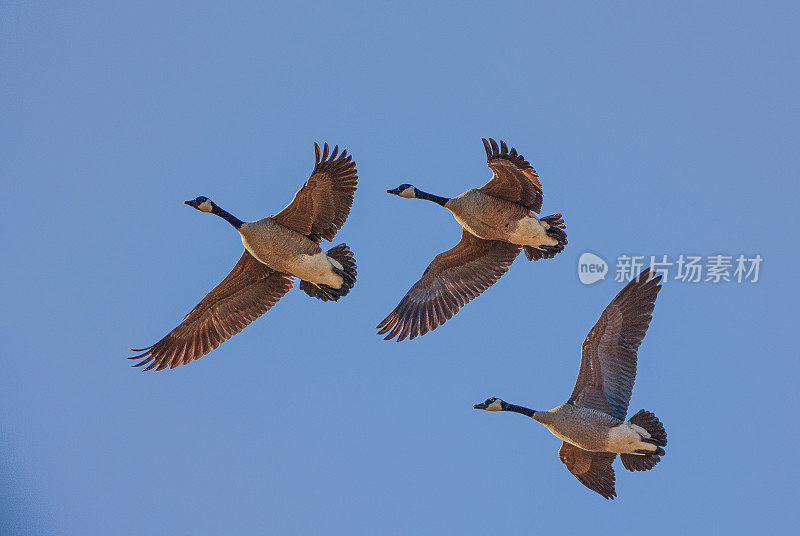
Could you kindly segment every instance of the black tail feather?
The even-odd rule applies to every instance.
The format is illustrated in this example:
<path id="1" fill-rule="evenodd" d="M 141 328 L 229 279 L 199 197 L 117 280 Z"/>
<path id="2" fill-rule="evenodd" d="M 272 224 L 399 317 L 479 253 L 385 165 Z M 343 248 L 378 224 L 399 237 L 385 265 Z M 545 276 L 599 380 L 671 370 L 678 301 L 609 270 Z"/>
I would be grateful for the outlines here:
<path id="1" fill-rule="evenodd" d="M 620 459 L 626 470 L 633 471 L 644 471 L 652 469 L 661 459 L 659 455 L 652 453 L 646 454 L 620 454 Z"/>
<path id="2" fill-rule="evenodd" d="M 658 446 L 663 447 L 667 445 L 667 435 L 662 423 L 652 412 L 642 409 L 630 418 L 629 422 L 645 429 L 650 435 L 648 442 Z"/>
<path id="3" fill-rule="evenodd" d="M 631 471 L 644 471 L 650 469 L 660 462 L 660 457 L 665 454 L 664 448 L 667 444 L 667 435 L 663 425 L 653 413 L 645 410 L 641 410 L 629 419 L 629 422 L 643 428 L 650 434 L 650 438 L 643 438 L 642 441 L 656 446 L 658 450 L 652 451 L 643 451 L 638 454 L 621 454 L 620 458 L 625 468 Z"/>
<path id="4" fill-rule="evenodd" d="M 341 287 L 337 289 L 323 284 L 318 285 L 307 281 L 301 280 L 299 287 L 310 296 L 325 301 L 336 301 L 340 298 L 348 294 L 355 284 L 357 275 L 356 264 L 354 257 L 347 245 L 343 243 L 334 247 L 327 251 L 327 256 L 335 260 L 343 266 L 341 270 L 334 266 L 333 271 L 339 275 L 343 280 Z"/>

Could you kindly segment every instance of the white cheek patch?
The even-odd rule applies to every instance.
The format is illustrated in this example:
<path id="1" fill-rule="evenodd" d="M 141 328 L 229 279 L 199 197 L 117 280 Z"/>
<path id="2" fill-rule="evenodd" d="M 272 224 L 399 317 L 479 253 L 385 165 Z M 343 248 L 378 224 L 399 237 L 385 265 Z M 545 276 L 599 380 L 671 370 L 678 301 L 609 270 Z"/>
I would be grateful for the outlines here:
<path id="1" fill-rule="evenodd" d="M 213 207 L 210 201 L 211 200 L 207 200 L 198 205 L 198 210 L 205 212 L 211 212 Z"/>
<path id="2" fill-rule="evenodd" d="M 414 186 L 410 186 L 404 190 L 399 194 L 401 197 L 408 198 L 413 198 L 415 197 L 414 192 L 415 194 Z"/>
<path id="3" fill-rule="evenodd" d="M 489 405 L 485 408 L 489 411 L 501 411 L 502 409 L 500 400 L 496 400 Z"/>

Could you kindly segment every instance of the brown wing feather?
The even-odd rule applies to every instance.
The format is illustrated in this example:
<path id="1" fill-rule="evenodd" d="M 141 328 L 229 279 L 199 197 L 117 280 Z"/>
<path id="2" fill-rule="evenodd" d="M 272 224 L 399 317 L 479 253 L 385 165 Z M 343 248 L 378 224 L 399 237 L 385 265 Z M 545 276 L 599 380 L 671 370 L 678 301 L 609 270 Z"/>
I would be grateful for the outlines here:
<path id="1" fill-rule="evenodd" d="M 580 367 L 576 385 L 568 401 L 576 405 L 601 410 L 624 421 L 631 396 L 636 374 L 638 349 L 645 335 L 652 317 L 655 301 L 660 288 L 661 275 L 652 279 L 649 267 L 626 286 L 606 308 L 583 342 Z"/>
<path id="2" fill-rule="evenodd" d="M 298 232 L 317 242 L 323 239 L 331 241 L 347 219 L 353 200 L 354 193 L 357 187 L 357 173 L 355 164 L 345 149 L 337 159 L 338 147 L 337 145 L 329 155 L 329 148 L 326 142 L 321 155 L 320 146 L 315 143 L 316 163 L 311 176 L 295 195 L 291 203 L 273 217 L 280 224 Z"/>
<path id="3" fill-rule="evenodd" d="M 520 246 L 498 241 L 483 240 L 463 229 L 461 241 L 453 248 L 436 256 L 417 283 L 413 286 L 392 313 L 377 326 L 380 335 L 388 333 L 386 340 L 398 336 L 398 342 L 408 338 L 412 339 L 437 328 L 456 314 L 458 310 L 493 284 L 507 271 L 520 251 Z"/>
<path id="4" fill-rule="evenodd" d="M 129 359 L 145 358 L 134 366 L 140 366 L 151 363 L 145 370 L 171 368 L 200 358 L 240 331 L 271 308 L 293 285 L 292 277 L 273 270 L 256 260 L 246 249 L 237 263 L 228 275 L 192 309 L 182 322 L 165 337 L 150 347 L 133 350 L 145 352 Z"/>
<path id="5" fill-rule="evenodd" d="M 518 154 L 514 148 L 509 149 L 501 139 L 499 148 L 494 139 L 482 139 L 487 154 L 488 166 L 493 172 L 493 177 L 484 185 L 479 188 L 485 194 L 515 203 L 535 212 L 540 212 L 543 198 L 543 191 L 537 173 L 522 155 Z"/>
<path id="6" fill-rule="evenodd" d="M 559 458 L 579 481 L 587 487 L 607 499 L 612 499 L 616 496 L 615 487 L 615 473 L 612 465 L 617 453 L 603 452 L 590 452 L 563 441 L 558 453 Z"/>

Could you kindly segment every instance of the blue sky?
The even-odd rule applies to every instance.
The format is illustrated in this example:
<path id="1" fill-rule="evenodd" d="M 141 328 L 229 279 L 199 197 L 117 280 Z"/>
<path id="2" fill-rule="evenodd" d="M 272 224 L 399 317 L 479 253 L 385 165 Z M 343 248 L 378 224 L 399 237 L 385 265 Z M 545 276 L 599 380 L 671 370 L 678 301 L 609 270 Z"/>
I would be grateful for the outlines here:
<path id="1" fill-rule="evenodd" d="M 3 182 L 2 363 L 0 387 L 0 534 L 522 534 L 559 530 L 615 529 L 621 521 L 659 535 L 692 530 L 750 534 L 768 522 L 775 532 L 797 526 L 797 469 L 792 448 L 797 441 L 797 322 L 798 70 L 796 3 L 612 4 L 476 3 L 213 3 L 4 2 L 0 19 L 0 176 Z M 664 461 L 649 473 L 629 473 L 617 464 L 617 500 L 609 503 L 579 484 L 556 458 L 559 441 L 540 426 L 517 416 L 475 412 L 470 405 L 491 395 L 541 410 L 566 400 L 577 375 L 580 342 L 621 285 L 610 278 L 588 287 L 577 281 L 577 259 L 588 250 L 613 263 L 618 255 L 762 255 L 759 283 L 666 283 L 643 347 L 630 410 L 652 409 L 666 425 L 670 441 Z M 234 265 L 243 247 L 226 222 L 192 211 L 182 201 L 205 194 L 245 221 L 274 213 L 286 204 L 313 167 L 313 141 L 338 143 L 354 155 L 361 180 L 353 211 L 336 240 L 348 242 L 358 259 L 359 281 L 351 294 L 337 304 L 314 301 L 295 289 L 263 318 L 208 356 L 171 372 L 144 374 L 128 366 L 126 347 L 148 345 L 164 335 Z M 504 138 L 535 164 L 544 186 L 544 213 L 563 212 L 570 244 L 556 259 L 532 264 L 520 258 L 502 280 L 436 332 L 408 343 L 383 342 L 372 328 L 391 311 L 435 254 L 454 245 L 461 232 L 451 216 L 433 204 L 390 197 L 384 191 L 406 181 L 439 195 L 455 195 L 488 179 L 480 137 Z"/>

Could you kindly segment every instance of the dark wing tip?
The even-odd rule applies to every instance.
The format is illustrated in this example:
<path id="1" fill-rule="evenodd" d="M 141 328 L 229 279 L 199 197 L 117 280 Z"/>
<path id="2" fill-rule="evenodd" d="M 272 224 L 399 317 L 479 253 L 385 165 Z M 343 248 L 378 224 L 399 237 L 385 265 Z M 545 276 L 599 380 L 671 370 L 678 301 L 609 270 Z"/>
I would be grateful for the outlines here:
<path id="1" fill-rule="evenodd" d="M 654 272 L 651 267 L 647 267 L 634 278 L 620 293 L 621 296 L 623 293 L 632 292 L 636 289 L 638 289 L 637 293 L 653 291 L 653 301 L 662 287 L 663 274 L 654 275 Z"/>
<path id="2" fill-rule="evenodd" d="M 638 283 L 644 279 L 648 280 L 652 277 L 652 273 L 651 267 L 647 267 L 641 271 L 636 277 L 635 279 Z"/>
<path id="3" fill-rule="evenodd" d="M 393 312 L 377 325 L 375 329 L 383 330 L 382 329 L 383 327 L 387 325 L 392 318 L 394 314 Z M 382 331 L 378 333 L 381 334 L 386 332 Z"/>
<path id="4" fill-rule="evenodd" d="M 357 179 L 355 164 L 352 160 L 352 155 L 349 155 L 346 149 L 343 149 L 340 155 L 338 144 L 334 146 L 331 152 L 330 147 L 325 141 L 322 148 L 315 141 L 315 166 L 312 173 L 337 169 L 341 173 L 348 173 L 352 172 L 353 179 Z"/>
<path id="5" fill-rule="evenodd" d="M 144 347 L 139 349 L 133 348 L 129 348 L 130 351 L 137 352 L 144 352 L 149 350 L 153 348 L 157 343 L 154 344 L 147 347 Z"/>
<path id="6" fill-rule="evenodd" d="M 635 280 L 640 281 L 645 280 L 645 282 L 653 281 L 660 282 L 662 278 L 661 274 L 654 276 L 652 267 L 647 267 L 636 276 Z"/>
<path id="7" fill-rule="evenodd" d="M 130 366 L 135 367 L 140 367 L 152 361 L 153 361 L 153 365 L 150 366 L 145 369 L 142 371 L 146 371 L 150 369 L 156 362 L 153 355 L 148 355 L 146 354 L 142 356 L 137 356 L 134 358 L 130 358 L 133 359 L 141 357 L 144 357 L 144 359 L 137 363 L 135 363 Z"/>
<path id="8" fill-rule="evenodd" d="M 405 297 L 395 310 L 380 323 L 376 329 L 379 329 L 377 335 L 386 335 L 382 340 L 389 340 L 397 337 L 397 343 L 407 338 L 409 335 L 416 336 L 416 333 L 412 333 L 412 318 L 410 318 L 406 311 L 400 311 L 406 303 Z"/>
<path id="9" fill-rule="evenodd" d="M 520 154 L 519 155 L 514 147 L 509 148 L 505 141 L 500 140 L 499 145 L 494 139 L 490 138 L 486 139 L 482 138 L 487 155 L 487 159 L 490 164 L 494 160 L 505 160 L 510 162 L 521 169 L 531 169 L 535 173 L 531 164 Z"/>

